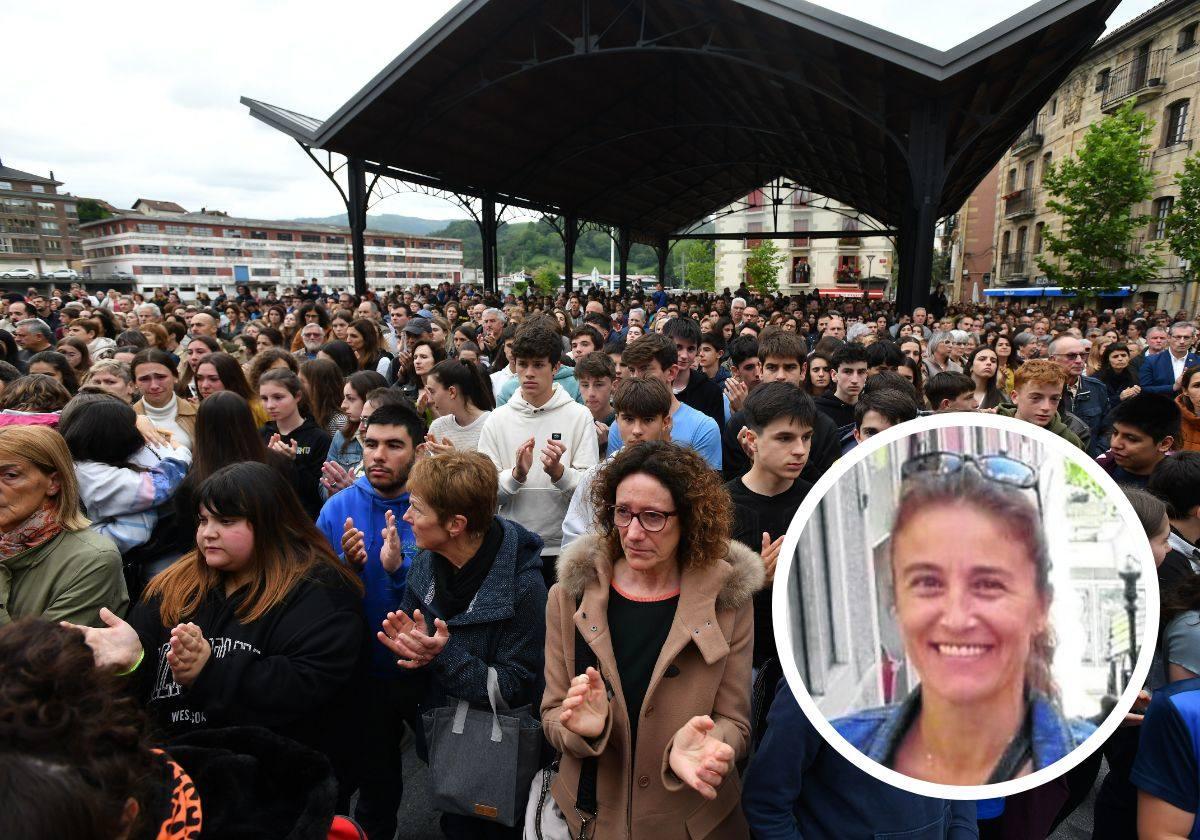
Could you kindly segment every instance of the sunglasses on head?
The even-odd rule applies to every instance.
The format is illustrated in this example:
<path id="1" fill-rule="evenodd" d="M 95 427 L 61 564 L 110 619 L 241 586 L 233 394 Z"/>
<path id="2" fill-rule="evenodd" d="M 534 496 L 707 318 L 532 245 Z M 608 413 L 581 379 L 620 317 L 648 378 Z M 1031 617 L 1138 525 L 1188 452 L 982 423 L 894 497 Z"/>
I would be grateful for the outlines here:
<path id="1" fill-rule="evenodd" d="M 933 475 L 949 475 L 961 471 L 970 463 L 981 476 L 987 479 L 1022 489 L 1036 488 L 1038 483 L 1038 470 L 1034 467 L 1007 455 L 988 455 L 976 456 L 964 453 L 935 451 L 916 455 L 904 463 L 901 468 L 902 478 Z"/>

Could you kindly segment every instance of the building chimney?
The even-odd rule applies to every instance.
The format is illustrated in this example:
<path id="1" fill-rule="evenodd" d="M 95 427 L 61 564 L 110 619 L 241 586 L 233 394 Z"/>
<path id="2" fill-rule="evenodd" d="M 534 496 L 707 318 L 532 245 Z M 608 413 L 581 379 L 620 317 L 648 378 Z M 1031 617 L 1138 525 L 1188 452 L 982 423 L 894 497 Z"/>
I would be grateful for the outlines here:
<path id="1" fill-rule="evenodd" d="M 55 180 L 54 174 L 54 170 L 50 170 L 49 175 L 50 180 Z"/>

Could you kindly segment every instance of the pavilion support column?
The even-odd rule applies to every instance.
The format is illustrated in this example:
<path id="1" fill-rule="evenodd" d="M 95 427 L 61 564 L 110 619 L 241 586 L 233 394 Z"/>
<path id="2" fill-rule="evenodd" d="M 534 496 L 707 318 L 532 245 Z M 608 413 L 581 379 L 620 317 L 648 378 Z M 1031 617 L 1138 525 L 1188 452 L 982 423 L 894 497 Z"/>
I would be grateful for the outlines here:
<path id="1" fill-rule="evenodd" d="M 495 199 L 489 194 L 484 194 L 481 200 L 481 215 L 479 224 L 481 236 L 481 259 L 483 275 L 483 284 L 485 293 L 495 293 L 497 289 L 497 234 L 498 228 Z"/>
<path id="2" fill-rule="evenodd" d="M 619 292 L 623 297 L 626 293 L 628 284 L 628 259 L 631 246 L 630 228 L 622 226 L 618 229 L 617 246 L 619 265 Z"/>
<path id="3" fill-rule="evenodd" d="M 367 291 L 367 283 L 365 261 L 365 235 L 367 207 L 366 176 L 363 159 L 351 158 L 347 162 L 347 173 L 348 185 L 347 198 L 348 222 L 351 238 L 354 287 L 356 296 L 363 297 Z"/>
<path id="4" fill-rule="evenodd" d="M 667 265 L 670 249 L 670 245 L 668 239 L 663 237 L 654 248 L 658 259 L 658 270 L 657 281 L 663 283 L 666 288 L 666 273 Z"/>
<path id="5" fill-rule="evenodd" d="M 575 252 L 578 240 L 579 224 L 577 217 L 570 215 L 564 215 L 563 239 L 564 245 L 564 291 L 569 296 L 573 290 L 574 262 Z"/>
<path id="6" fill-rule="evenodd" d="M 943 104 L 934 97 L 929 97 L 913 112 L 909 137 L 910 200 L 908 206 L 902 209 L 898 240 L 898 285 L 896 299 L 898 313 L 911 313 L 914 308 L 927 305 L 931 293 L 932 259 L 938 212 L 945 175 L 945 117 Z"/>

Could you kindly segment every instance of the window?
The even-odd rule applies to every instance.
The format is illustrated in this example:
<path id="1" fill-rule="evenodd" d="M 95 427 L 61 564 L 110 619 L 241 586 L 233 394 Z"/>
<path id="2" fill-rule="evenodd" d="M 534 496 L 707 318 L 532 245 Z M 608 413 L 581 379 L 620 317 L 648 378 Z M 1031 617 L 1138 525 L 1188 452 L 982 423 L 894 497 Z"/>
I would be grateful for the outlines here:
<path id="1" fill-rule="evenodd" d="M 762 222 L 751 222 L 747 224 L 747 234 L 760 233 L 762 230 Z M 758 247 L 762 242 L 761 238 L 752 238 L 748 235 L 745 241 L 745 247 L 752 249 Z"/>
<path id="2" fill-rule="evenodd" d="M 210 247 L 200 247 L 195 249 L 195 254 L 199 256 L 214 256 L 215 254 L 214 248 Z"/>
<path id="3" fill-rule="evenodd" d="M 64 204 L 63 206 L 66 213 L 69 214 L 77 214 L 77 208 L 75 204 Z"/>
<path id="4" fill-rule="evenodd" d="M 190 232 L 194 236 L 202 236 L 206 237 L 212 235 L 212 229 L 204 227 L 193 227 Z"/>
<path id="5" fill-rule="evenodd" d="M 12 183 L 7 181 L 0 181 L 0 189 L 5 190 L 13 190 Z"/>
<path id="6" fill-rule="evenodd" d="M 210 276 L 216 274 L 216 268 L 211 266 L 206 266 L 204 267 L 198 267 L 196 271 L 198 275 L 203 275 Z"/>
<path id="7" fill-rule="evenodd" d="M 55 214 L 55 205 L 50 202 L 38 202 L 38 210 L 43 213 L 51 215 Z"/>
<path id="8" fill-rule="evenodd" d="M 1052 164 L 1052 152 L 1048 151 L 1044 153 L 1042 159 L 1041 182 L 1044 183 L 1051 170 Z"/>
<path id="9" fill-rule="evenodd" d="M 182 236 L 187 235 L 188 230 L 185 226 L 172 225 L 168 225 L 165 229 L 166 234 Z"/>
<path id="10" fill-rule="evenodd" d="M 1198 23 L 1192 23 L 1180 30 L 1178 34 L 1177 48 L 1177 52 L 1182 52 L 1190 49 L 1196 45 L 1196 38 Z"/>
<path id="11" fill-rule="evenodd" d="M 1050 116 L 1055 116 L 1057 112 L 1058 101 L 1058 97 L 1052 98 L 1050 109 Z"/>
<path id="12" fill-rule="evenodd" d="M 159 226 L 152 224 L 139 223 L 137 226 L 137 233 L 157 234 L 159 231 Z"/>
<path id="13" fill-rule="evenodd" d="M 321 237 L 319 235 L 311 234 L 304 234 L 300 236 L 302 242 L 316 243 L 321 241 Z"/>
<path id="14" fill-rule="evenodd" d="M 160 246 L 152 245 L 138 245 L 139 253 L 146 254 L 158 254 L 162 252 Z"/>
<path id="15" fill-rule="evenodd" d="M 184 266 L 169 266 L 169 273 L 172 275 L 190 275 L 191 271 L 190 267 Z"/>
<path id="16" fill-rule="evenodd" d="M 278 241 L 293 241 L 293 235 L 289 233 L 278 233 L 276 237 Z"/>
<path id="17" fill-rule="evenodd" d="M 1111 72 L 1111 68 L 1105 68 L 1097 74 L 1094 92 L 1103 92 L 1108 90 Z"/>
<path id="18" fill-rule="evenodd" d="M 1017 178 L 1017 170 L 1013 168 L 1009 170 L 1007 175 L 1006 188 L 1006 192 L 1011 192 L 1016 190 Z"/>
<path id="19" fill-rule="evenodd" d="M 251 272 L 253 276 L 262 277 L 267 277 L 271 276 L 271 269 L 267 268 L 253 268 Z"/>
<path id="20" fill-rule="evenodd" d="M 59 231 L 59 226 L 57 222 L 42 222 L 41 225 L 42 230 L 46 231 L 57 232 Z"/>
<path id="21" fill-rule="evenodd" d="M 62 252 L 62 245 L 60 240 L 46 240 L 44 243 L 46 254 L 58 254 Z"/>
<path id="22" fill-rule="evenodd" d="M 1031 159 L 1025 163 L 1024 172 L 1023 185 L 1025 189 L 1031 189 L 1034 185 L 1034 175 L 1035 161 Z"/>
<path id="23" fill-rule="evenodd" d="M 223 238 L 242 238 L 242 231 L 239 229 L 223 229 Z"/>
<path id="24" fill-rule="evenodd" d="M 1034 232 L 1033 249 L 1034 253 L 1042 253 L 1043 247 L 1044 222 L 1039 222 L 1035 225 Z"/>
<path id="25" fill-rule="evenodd" d="M 31 192 L 36 193 L 45 193 L 46 191 L 44 186 L 35 184 L 30 186 Z"/>
<path id="26" fill-rule="evenodd" d="M 763 192 L 761 189 L 757 189 L 748 195 L 747 200 L 748 209 L 756 209 L 762 207 L 763 203 Z"/>
<path id="27" fill-rule="evenodd" d="M 189 255 L 189 250 L 187 246 L 171 245 L 168 249 L 167 253 L 173 255 Z"/>
<path id="28" fill-rule="evenodd" d="M 1165 125 L 1164 146 L 1170 146 L 1182 143 L 1186 140 L 1189 105 L 1189 100 L 1183 99 L 1169 105 L 1166 112 Z"/>
<path id="29" fill-rule="evenodd" d="M 382 247 L 386 246 L 386 240 L 377 238 L 372 240 L 372 245 L 378 247 Z"/>
<path id="30" fill-rule="evenodd" d="M 225 251 L 225 256 L 230 257 L 243 257 L 244 253 L 243 249 L 227 248 Z"/>
<path id="31" fill-rule="evenodd" d="M 343 244 L 344 240 L 341 236 L 327 236 L 324 241 L 328 244 Z"/>
<path id="32" fill-rule="evenodd" d="M 1154 219 L 1151 225 L 1151 239 L 1158 240 L 1165 238 L 1166 234 L 1166 222 L 1171 213 L 1173 206 L 1174 198 L 1170 196 L 1166 196 L 1155 200 L 1153 213 Z"/>
<path id="33" fill-rule="evenodd" d="M 162 275 L 164 272 L 162 266 L 154 265 L 142 266 L 137 267 L 138 273 L 152 275 Z"/>
<path id="34" fill-rule="evenodd" d="M 251 230 L 250 235 L 250 239 L 264 240 L 268 239 L 268 234 L 264 231 Z"/>
<path id="35" fill-rule="evenodd" d="M 1010 242 L 1011 232 L 1006 230 L 1002 235 L 1002 241 L 1001 254 L 1006 255 L 1010 254 Z"/>
<path id="36" fill-rule="evenodd" d="M 798 188 L 793 191 L 792 198 L 792 202 L 793 206 L 802 206 L 806 205 L 811 201 L 812 197 L 811 191 L 806 188 Z"/>

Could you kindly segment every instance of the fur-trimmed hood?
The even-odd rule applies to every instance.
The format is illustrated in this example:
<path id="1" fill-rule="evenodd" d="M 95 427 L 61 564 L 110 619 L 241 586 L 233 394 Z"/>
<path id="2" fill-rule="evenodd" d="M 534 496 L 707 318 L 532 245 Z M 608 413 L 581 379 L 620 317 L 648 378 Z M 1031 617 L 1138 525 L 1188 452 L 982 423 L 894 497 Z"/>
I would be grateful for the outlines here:
<path id="1" fill-rule="evenodd" d="M 721 611 L 739 609 L 753 598 L 754 594 L 762 589 L 765 581 L 765 570 L 760 555 L 739 542 L 730 541 L 727 558 L 718 562 L 716 569 L 709 572 L 725 576 L 716 598 L 716 608 Z M 610 578 L 613 560 L 606 541 L 601 535 L 585 535 L 570 544 L 557 558 L 558 583 L 576 600 L 581 599 L 587 587 L 600 579 L 599 569 L 603 569 L 605 578 Z"/>

